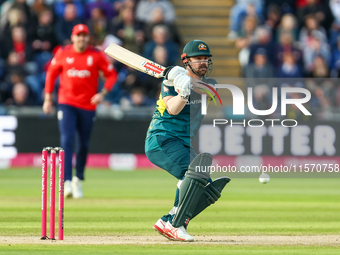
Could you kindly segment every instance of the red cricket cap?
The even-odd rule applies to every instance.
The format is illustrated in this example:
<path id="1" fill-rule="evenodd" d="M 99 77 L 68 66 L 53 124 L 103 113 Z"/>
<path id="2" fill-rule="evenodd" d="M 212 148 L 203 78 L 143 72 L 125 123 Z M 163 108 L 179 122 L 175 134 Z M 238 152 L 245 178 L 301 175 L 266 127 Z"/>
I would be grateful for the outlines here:
<path id="1" fill-rule="evenodd" d="M 87 26 L 83 24 L 79 24 L 74 26 L 72 31 L 72 35 L 77 35 L 81 33 L 89 34 L 89 30 Z"/>

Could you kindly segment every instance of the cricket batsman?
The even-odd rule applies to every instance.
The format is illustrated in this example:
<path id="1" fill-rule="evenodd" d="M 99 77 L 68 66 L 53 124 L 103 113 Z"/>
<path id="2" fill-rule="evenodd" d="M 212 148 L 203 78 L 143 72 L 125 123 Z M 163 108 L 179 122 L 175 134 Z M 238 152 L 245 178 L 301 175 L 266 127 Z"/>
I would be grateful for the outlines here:
<path id="1" fill-rule="evenodd" d="M 52 95 L 56 78 L 60 75 L 60 84 L 58 94 L 58 119 L 60 135 L 60 143 L 65 152 L 65 172 L 64 195 L 66 197 L 83 198 L 82 182 L 84 179 L 84 171 L 86 163 L 91 132 L 95 115 L 96 105 L 102 102 L 105 96 L 113 87 L 117 79 L 117 73 L 113 67 L 106 58 L 104 54 L 94 47 L 88 45 L 89 39 L 89 30 L 87 26 L 83 24 L 79 24 L 73 27 L 71 38 L 73 44 L 65 46 L 57 51 L 48 69 L 45 84 L 45 96 L 43 106 L 43 111 L 48 114 L 52 112 Z M 73 147 L 76 133 L 78 136 L 76 154 L 76 174 L 72 177 L 72 165 Z M 98 77 L 101 70 L 106 78 L 102 91 L 98 92 Z"/>
<path id="2" fill-rule="evenodd" d="M 221 195 L 222 190 L 230 180 L 228 177 L 222 177 L 212 182 L 209 171 L 197 171 L 197 167 L 208 168 L 212 162 L 212 155 L 206 153 L 196 154 L 191 145 L 191 141 L 196 135 L 202 123 L 203 117 L 201 113 L 201 94 L 209 92 L 214 96 L 216 91 L 213 84 L 217 83 L 214 79 L 206 78 L 212 70 L 213 66 L 210 50 L 207 44 L 200 40 L 193 40 L 185 45 L 181 58 L 185 68 L 177 66 L 167 68 L 162 72 L 165 77 L 162 84 L 159 100 L 148 130 L 145 145 L 145 152 L 149 160 L 154 164 L 165 170 L 179 180 L 177 187 L 174 205 L 170 212 L 159 219 L 153 226 L 154 230 L 171 240 L 182 241 L 194 241 L 193 237 L 186 230 L 189 221 L 210 205 L 216 202 Z M 206 91 L 200 89 L 202 85 Z"/>

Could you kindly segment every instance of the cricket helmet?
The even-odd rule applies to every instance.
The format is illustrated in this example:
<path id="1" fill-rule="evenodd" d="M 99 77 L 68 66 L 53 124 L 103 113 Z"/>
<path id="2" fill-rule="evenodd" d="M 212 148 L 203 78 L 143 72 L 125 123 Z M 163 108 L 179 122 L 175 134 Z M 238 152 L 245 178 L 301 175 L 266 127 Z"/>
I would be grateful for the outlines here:
<path id="1" fill-rule="evenodd" d="M 183 49 L 183 53 L 181 56 L 181 58 L 185 67 L 189 66 L 192 71 L 197 75 L 196 71 L 192 68 L 188 59 L 188 58 L 192 57 L 201 56 L 207 56 L 209 57 L 208 64 L 208 71 L 206 76 L 208 76 L 210 73 L 213 67 L 212 60 L 209 58 L 213 56 L 212 55 L 210 51 L 209 47 L 204 41 L 200 40 L 193 40 L 189 42 L 188 42 Z"/>
<path id="2" fill-rule="evenodd" d="M 200 40 L 194 40 L 189 42 L 184 46 L 183 53 L 181 57 L 182 59 L 185 57 L 205 56 L 207 56 L 211 57 L 212 55 L 208 46 L 206 43 Z"/>

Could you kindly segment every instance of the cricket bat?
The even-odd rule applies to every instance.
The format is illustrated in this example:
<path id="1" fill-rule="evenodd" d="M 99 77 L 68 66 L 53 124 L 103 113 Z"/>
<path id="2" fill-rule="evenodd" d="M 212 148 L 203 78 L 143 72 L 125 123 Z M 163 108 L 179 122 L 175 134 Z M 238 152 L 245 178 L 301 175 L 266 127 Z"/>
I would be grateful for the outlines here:
<path id="1" fill-rule="evenodd" d="M 166 68 L 162 66 L 137 54 L 134 53 L 114 43 L 111 43 L 104 51 L 106 54 L 120 62 L 135 69 L 157 78 L 161 78 L 164 77 L 161 73 Z"/>

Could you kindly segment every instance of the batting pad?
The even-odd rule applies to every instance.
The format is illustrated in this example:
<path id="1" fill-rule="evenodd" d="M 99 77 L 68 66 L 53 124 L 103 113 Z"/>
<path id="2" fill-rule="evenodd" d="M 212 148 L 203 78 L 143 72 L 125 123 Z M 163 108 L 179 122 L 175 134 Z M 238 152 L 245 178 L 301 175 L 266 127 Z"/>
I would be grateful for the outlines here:
<path id="1" fill-rule="evenodd" d="M 172 222 L 172 226 L 176 228 L 181 227 L 179 226 L 187 225 L 192 216 L 198 202 L 210 177 L 210 174 L 208 166 L 210 166 L 212 162 L 212 155 L 207 153 L 203 153 L 196 156 L 189 166 L 184 179 L 180 186 L 179 195 L 179 203 L 177 212 Z M 197 169 L 204 169 L 201 171 L 194 171 Z"/>
<path id="2" fill-rule="evenodd" d="M 214 203 L 221 197 L 221 193 L 225 186 L 230 182 L 230 178 L 228 177 L 221 177 L 208 184 L 205 188 L 200 198 L 192 215 L 192 218 L 196 217 L 196 216 L 209 206 Z"/>

